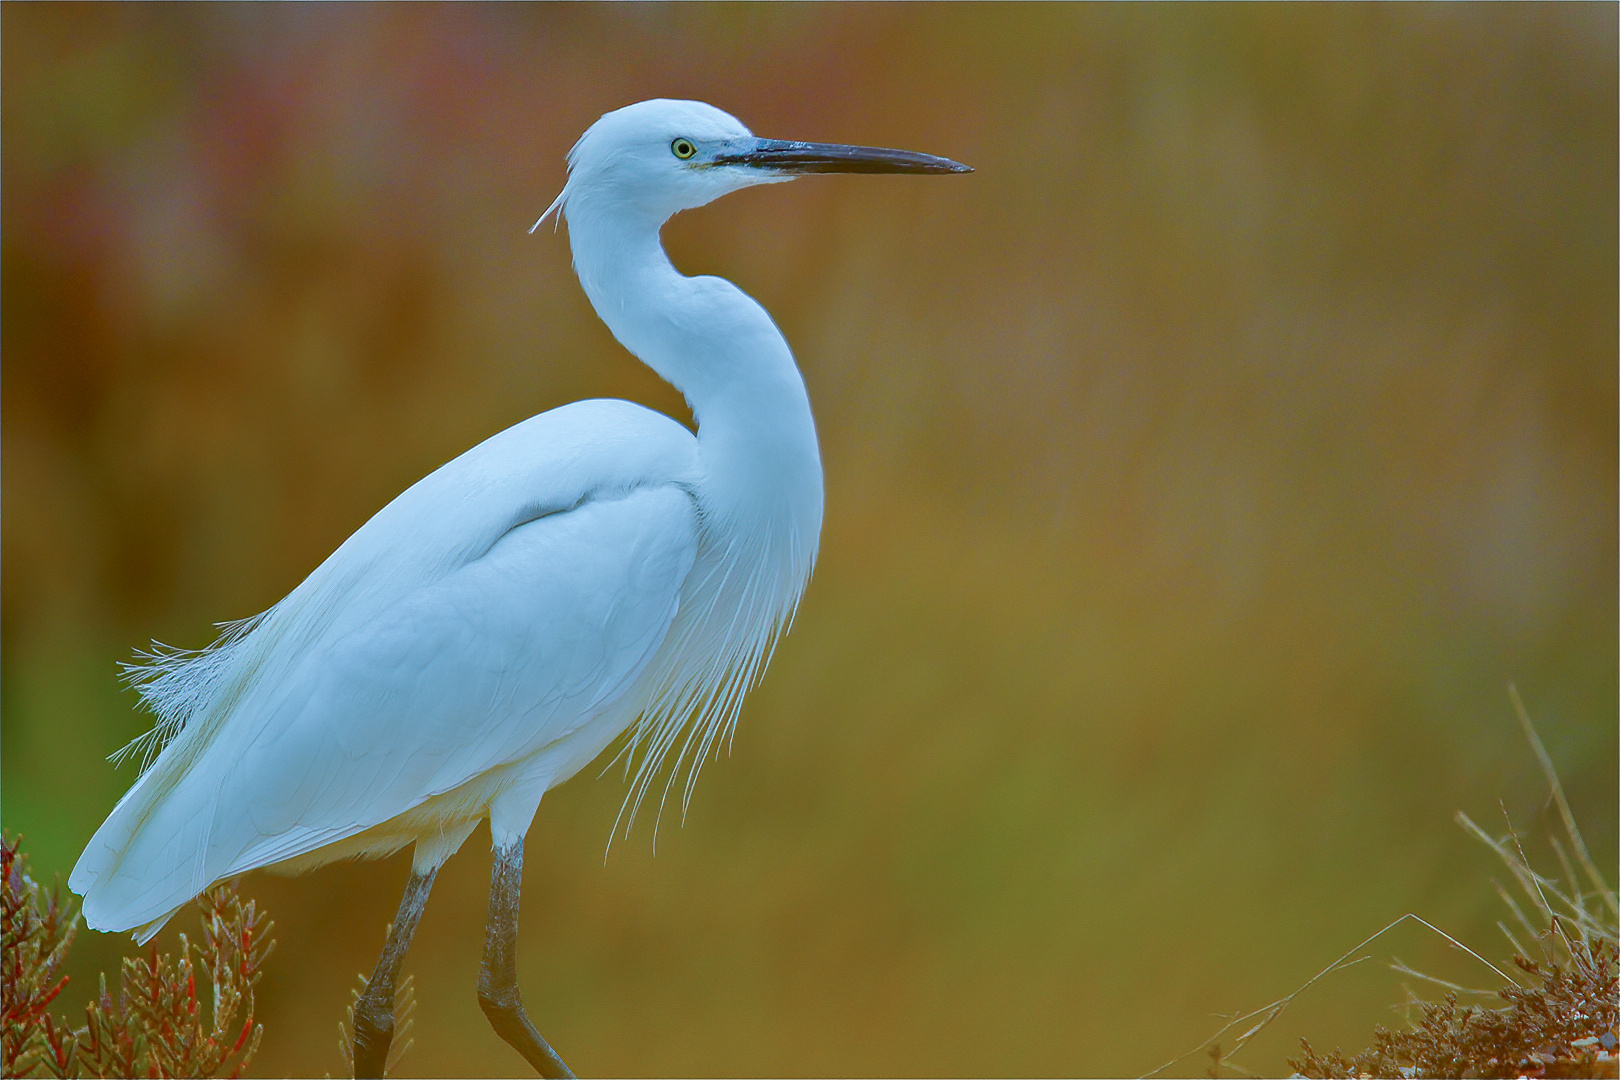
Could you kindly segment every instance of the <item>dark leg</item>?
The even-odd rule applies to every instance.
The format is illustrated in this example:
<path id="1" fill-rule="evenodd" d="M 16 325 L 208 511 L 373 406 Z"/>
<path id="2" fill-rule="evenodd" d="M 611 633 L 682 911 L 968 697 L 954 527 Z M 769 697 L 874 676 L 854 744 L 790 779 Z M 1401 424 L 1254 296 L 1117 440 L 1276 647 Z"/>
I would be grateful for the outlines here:
<path id="1" fill-rule="evenodd" d="M 523 856 L 522 839 L 516 839 L 508 847 L 495 847 L 485 948 L 480 973 L 478 994 L 481 1007 L 498 1035 L 521 1053 L 542 1077 L 571 1079 L 574 1075 L 536 1029 L 523 1008 L 515 970 L 515 954 Z"/>
<path id="2" fill-rule="evenodd" d="M 433 882 L 436 869 L 421 875 L 413 870 L 379 961 L 365 991 L 354 1006 L 353 1060 L 355 1078 L 382 1078 L 394 1030 L 393 1013 L 396 981 L 403 958 L 410 944 Z"/>

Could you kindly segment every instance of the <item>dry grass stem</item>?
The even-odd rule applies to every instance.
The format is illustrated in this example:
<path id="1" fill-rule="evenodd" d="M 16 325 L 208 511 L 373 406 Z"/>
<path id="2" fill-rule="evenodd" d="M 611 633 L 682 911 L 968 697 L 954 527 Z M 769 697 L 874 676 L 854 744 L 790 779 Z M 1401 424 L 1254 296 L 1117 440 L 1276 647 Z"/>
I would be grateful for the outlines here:
<path id="1" fill-rule="evenodd" d="M 1425 1001 L 1405 986 L 1408 1031 L 1392 1033 L 1379 1026 L 1374 1033 L 1374 1047 L 1350 1059 L 1337 1050 L 1320 1055 L 1302 1038 L 1303 1058 L 1289 1062 L 1302 1075 L 1311 1077 L 1566 1076 L 1614 1077 L 1620 1048 L 1620 986 L 1615 893 L 1596 866 L 1575 821 L 1556 771 L 1515 686 L 1507 688 L 1516 718 L 1545 777 L 1565 836 L 1548 836 L 1563 877 L 1549 879 L 1531 865 L 1504 805 L 1505 835 L 1493 837 L 1461 810 L 1453 817 L 1464 830 L 1494 851 L 1514 878 L 1522 899 L 1498 882 L 1490 883 L 1525 936 L 1523 940 L 1504 920 L 1496 922 L 1513 951 L 1513 963 L 1528 979 L 1523 983 L 1473 949 L 1413 912 L 1400 916 L 1312 976 L 1291 993 L 1262 1008 L 1233 1018 L 1202 1044 L 1144 1075 L 1152 1078 L 1203 1050 L 1211 1060 L 1209 1075 L 1248 1074 L 1230 1060 L 1305 991 L 1330 974 L 1367 958 L 1354 955 L 1408 920 L 1424 926 L 1492 971 L 1502 982 L 1497 990 L 1475 989 L 1420 972 L 1395 958 L 1390 966 L 1395 972 L 1446 991 L 1442 1002 Z M 1459 994 L 1500 997 L 1508 1007 L 1457 1006 Z M 1218 1041 L 1248 1023 L 1225 1053 Z M 1526 942 L 1532 943 L 1541 960 L 1530 960 Z"/>

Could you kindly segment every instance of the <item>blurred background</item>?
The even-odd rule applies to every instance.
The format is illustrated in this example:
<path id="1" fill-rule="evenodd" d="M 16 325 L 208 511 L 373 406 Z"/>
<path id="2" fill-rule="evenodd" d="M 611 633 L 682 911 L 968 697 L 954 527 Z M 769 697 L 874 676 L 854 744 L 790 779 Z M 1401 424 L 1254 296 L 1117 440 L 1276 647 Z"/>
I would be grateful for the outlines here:
<path id="1" fill-rule="evenodd" d="M 745 710 L 731 758 L 707 768 L 684 826 L 673 809 L 603 854 L 624 783 L 593 768 L 546 798 L 529 839 L 521 974 L 538 1025 L 583 1075 L 1140 1074 L 1195 1046 L 1230 1014 L 1277 999 L 1388 921 L 1412 910 L 1501 961 L 1494 857 L 1452 824 L 1454 810 L 1538 837 L 1548 821 L 1544 783 L 1514 721 L 1505 687 L 1519 686 L 1611 882 L 1616 851 L 1617 9 L 1613 6 L 42 5 L 5 4 L 3 18 L 3 472 L 3 816 L 44 878 L 64 872 L 136 772 L 103 759 L 147 726 L 115 668 L 151 638 L 190 648 L 276 601 L 373 512 L 418 477 L 511 422 L 583 396 L 626 396 L 690 421 L 682 401 L 613 342 L 573 281 L 565 233 L 525 231 L 563 185 L 565 151 L 600 113 L 653 95 L 703 98 L 767 136 L 889 145 L 952 156 L 978 169 L 960 179 L 822 177 L 742 193 L 672 221 L 664 236 L 678 267 L 730 277 L 770 309 L 797 352 L 818 417 L 829 489 L 821 562 L 798 621 Z M 336 1030 L 357 971 L 371 969 L 408 869 L 404 857 L 242 884 L 275 917 L 280 944 L 261 989 L 263 1076 L 339 1071 Z M 490 860 L 482 830 L 442 873 L 409 959 L 421 1003 L 404 1075 L 526 1075 L 524 1063 L 487 1028 L 473 997 Z M 1301 998 L 1242 1060 L 1277 1073 L 1299 1037 L 1359 1050 L 1402 993 L 1389 956 L 1474 986 L 1490 975 L 1423 930 L 1404 927 Z M 61 1004 L 75 1015 L 129 939 L 83 932 Z"/>

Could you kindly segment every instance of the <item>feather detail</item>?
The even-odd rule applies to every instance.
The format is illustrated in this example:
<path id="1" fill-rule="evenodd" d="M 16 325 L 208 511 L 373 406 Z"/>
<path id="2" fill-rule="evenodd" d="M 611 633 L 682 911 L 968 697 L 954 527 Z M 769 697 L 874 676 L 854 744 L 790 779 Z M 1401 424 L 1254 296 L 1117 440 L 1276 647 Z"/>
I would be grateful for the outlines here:
<path id="1" fill-rule="evenodd" d="M 604 771 L 622 759 L 630 784 L 610 836 L 629 833 L 656 778 L 669 766 L 659 803 L 658 820 L 684 767 L 685 777 L 680 800 L 683 821 L 704 764 L 734 732 L 745 696 L 760 680 L 780 638 L 790 626 L 813 569 L 815 550 L 803 551 L 792 528 L 762 531 L 752 543 L 738 539 L 742 532 L 728 529 L 733 539 L 724 547 L 708 546 L 702 551 L 683 591 L 682 605 L 650 684 L 652 691 L 621 747 Z"/>
<path id="2" fill-rule="evenodd" d="M 215 698 L 246 652 L 246 637 L 267 617 L 269 611 L 245 618 L 216 624 L 219 635 L 215 641 L 201 649 L 181 649 L 154 641 L 148 649 L 136 651 L 136 662 L 119 665 L 121 680 L 136 691 L 143 707 L 155 717 L 153 726 L 108 757 L 116 765 L 138 754 L 140 774 L 144 774 L 164 747 L 182 732 L 189 720 Z"/>

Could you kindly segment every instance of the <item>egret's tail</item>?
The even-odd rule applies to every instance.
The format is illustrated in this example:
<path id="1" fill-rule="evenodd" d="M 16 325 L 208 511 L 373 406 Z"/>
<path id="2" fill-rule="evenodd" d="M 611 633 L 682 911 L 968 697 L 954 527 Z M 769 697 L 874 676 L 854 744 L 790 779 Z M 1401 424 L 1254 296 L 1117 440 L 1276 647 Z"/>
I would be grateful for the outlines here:
<path id="1" fill-rule="evenodd" d="M 149 772 L 127 793 L 92 838 L 69 876 L 69 888 L 83 897 L 82 913 L 90 928 L 106 931 L 133 931 L 139 943 L 150 939 L 178 909 L 211 884 L 204 862 L 193 854 L 206 846 L 206 834 L 212 815 L 207 811 L 182 814 L 174 800 L 154 799 L 151 793 L 153 773 Z"/>

